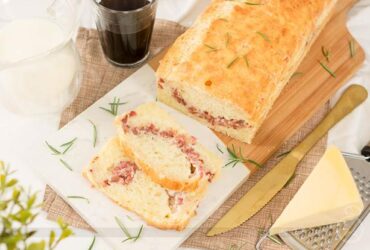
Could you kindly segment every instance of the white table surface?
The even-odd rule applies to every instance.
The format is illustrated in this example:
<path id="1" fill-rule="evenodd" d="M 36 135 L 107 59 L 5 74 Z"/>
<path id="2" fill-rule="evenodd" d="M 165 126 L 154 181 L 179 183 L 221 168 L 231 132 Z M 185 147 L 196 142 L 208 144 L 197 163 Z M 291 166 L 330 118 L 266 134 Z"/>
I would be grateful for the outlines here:
<path id="1" fill-rule="evenodd" d="M 21 117 L 4 110 L 0 105 L 0 159 L 12 165 L 13 169 L 17 169 L 16 177 L 20 179 L 21 183 L 26 186 L 30 186 L 33 190 L 38 190 L 42 191 L 45 185 L 29 168 L 33 162 L 26 162 L 22 160 L 29 150 L 33 145 L 42 143 L 48 135 L 54 132 L 58 129 L 59 119 L 59 115 L 51 115 L 35 117 Z M 329 144 L 335 144 L 345 151 L 358 152 L 361 147 L 370 139 L 370 131 L 369 120 L 370 106 L 368 102 L 360 111 L 354 113 L 333 130 L 329 135 Z M 158 13 L 158 17 L 178 21 L 185 25 L 189 25 L 203 8 L 209 0 L 159 0 L 160 2 Z M 351 13 L 348 25 L 351 31 L 366 51 L 367 58 L 370 58 L 370 0 L 361 0 Z M 370 231 L 370 217 L 369 215 L 343 249 L 359 250 L 369 249 L 370 239 L 368 236 Z M 58 249 L 87 249 L 94 235 L 84 230 L 74 229 L 75 236 L 69 238 L 61 243 Z M 42 238 L 48 236 L 48 230 L 57 228 L 54 222 L 46 221 L 46 214 L 42 211 L 40 215 L 33 225 L 39 232 L 36 236 Z M 72 0 L 81 3 L 81 25 L 87 27 L 94 27 L 93 16 L 88 3 L 83 0 Z M 368 59 L 365 64 L 358 74 L 349 83 L 357 82 L 362 83 L 370 89 L 370 64 Z M 94 249 L 108 249 L 102 240 L 97 238 Z M 362 134 L 357 134 L 349 133 L 347 128 L 353 126 L 353 121 L 356 121 L 357 132 Z"/>

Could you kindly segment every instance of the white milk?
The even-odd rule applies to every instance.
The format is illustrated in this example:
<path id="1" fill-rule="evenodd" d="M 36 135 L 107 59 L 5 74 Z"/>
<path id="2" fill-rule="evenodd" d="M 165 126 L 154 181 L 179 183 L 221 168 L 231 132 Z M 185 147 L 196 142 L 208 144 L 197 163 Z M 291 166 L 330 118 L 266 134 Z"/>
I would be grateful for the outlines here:
<path id="1" fill-rule="evenodd" d="M 34 114 L 59 112 L 72 101 L 75 96 L 78 89 L 78 84 L 76 80 L 78 76 L 80 62 L 72 41 L 68 42 L 63 47 L 53 50 L 63 43 L 67 36 L 57 24 L 45 19 L 38 19 L 23 19 L 14 21 L 4 26 L 0 30 L 0 100 L 7 108 L 16 113 L 29 114 Z"/>

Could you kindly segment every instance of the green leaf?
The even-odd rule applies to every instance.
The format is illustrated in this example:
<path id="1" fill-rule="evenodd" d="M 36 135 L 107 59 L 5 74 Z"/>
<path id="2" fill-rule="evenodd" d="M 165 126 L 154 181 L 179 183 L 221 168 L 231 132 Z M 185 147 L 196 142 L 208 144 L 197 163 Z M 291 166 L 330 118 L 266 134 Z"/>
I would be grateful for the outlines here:
<path id="1" fill-rule="evenodd" d="M 11 187 L 18 183 L 19 182 L 15 179 L 11 179 L 10 181 L 6 183 L 6 187 Z"/>
<path id="2" fill-rule="evenodd" d="M 8 205 L 8 202 L 4 201 L 0 201 L 0 211 L 5 211 L 3 210 L 7 209 Z"/>
<path id="3" fill-rule="evenodd" d="M 62 231 L 61 235 L 59 237 L 58 242 L 63 240 L 67 238 L 73 234 L 73 231 L 72 230 L 68 228 L 64 228 Z"/>
<path id="4" fill-rule="evenodd" d="M 27 248 L 27 250 L 44 250 L 45 248 L 45 241 L 41 241 L 39 242 L 35 242 L 30 244 Z"/>
<path id="5" fill-rule="evenodd" d="M 16 233 L 13 235 L 8 235 L 0 237 L 0 243 L 9 244 L 16 244 L 18 242 L 23 240 L 23 235 L 19 234 L 21 233 Z"/>
<path id="6" fill-rule="evenodd" d="M 26 235 L 26 239 L 30 238 L 31 237 L 36 234 L 36 230 L 32 230 L 34 231 L 27 232 Z"/>
<path id="7" fill-rule="evenodd" d="M 5 188 L 6 187 L 5 182 L 6 184 L 6 178 L 5 174 L 1 174 L 0 177 L 0 187 Z"/>
<path id="8" fill-rule="evenodd" d="M 27 207 L 28 209 L 32 208 L 32 207 L 34 204 L 37 198 L 37 194 L 36 193 L 32 195 L 31 195 L 27 202 Z"/>
<path id="9" fill-rule="evenodd" d="M 49 249 L 51 249 L 55 240 L 56 235 L 55 232 L 56 231 L 51 230 L 53 231 L 50 231 L 49 237 L 49 241 L 48 243 Z"/>
<path id="10" fill-rule="evenodd" d="M 22 210 L 20 211 L 19 211 L 15 218 L 18 221 L 23 224 L 27 224 L 27 223 L 29 219 L 32 215 L 32 213 L 28 210 Z"/>
<path id="11" fill-rule="evenodd" d="M 17 201 L 19 198 L 20 194 L 20 190 L 18 189 L 14 189 L 12 195 L 12 197 L 13 201 Z"/>

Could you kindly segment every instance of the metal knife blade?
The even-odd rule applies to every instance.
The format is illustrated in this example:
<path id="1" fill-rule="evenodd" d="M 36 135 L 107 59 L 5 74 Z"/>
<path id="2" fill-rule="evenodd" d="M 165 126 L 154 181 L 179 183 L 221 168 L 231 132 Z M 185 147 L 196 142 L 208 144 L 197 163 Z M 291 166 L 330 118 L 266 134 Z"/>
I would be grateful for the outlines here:
<path id="1" fill-rule="evenodd" d="M 359 85 L 351 85 L 342 95 L 339 100 L 333 108 L 314 130 L 280 162 L 240 199 L 238 203 L 225 214 L 207 234 L 207 236 L 214 236 L 228 231 L 239 226 L 254 215 L 268 203 L 285 185 L 294 173 L 298 164 L 312 147 L 337 123 L 367 99 L 367 93 L 366 89 Z"/>

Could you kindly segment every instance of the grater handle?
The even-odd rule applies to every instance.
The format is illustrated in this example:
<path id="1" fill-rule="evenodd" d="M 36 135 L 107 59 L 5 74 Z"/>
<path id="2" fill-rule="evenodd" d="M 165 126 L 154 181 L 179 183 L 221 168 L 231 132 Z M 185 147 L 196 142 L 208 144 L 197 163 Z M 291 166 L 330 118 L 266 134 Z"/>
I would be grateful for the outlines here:
<path id="1" fill-rule="evenodd" d="M 361 150 L 361 154 L 366 157 L 369 157 L 370 155 L 370 142 Z"/>

